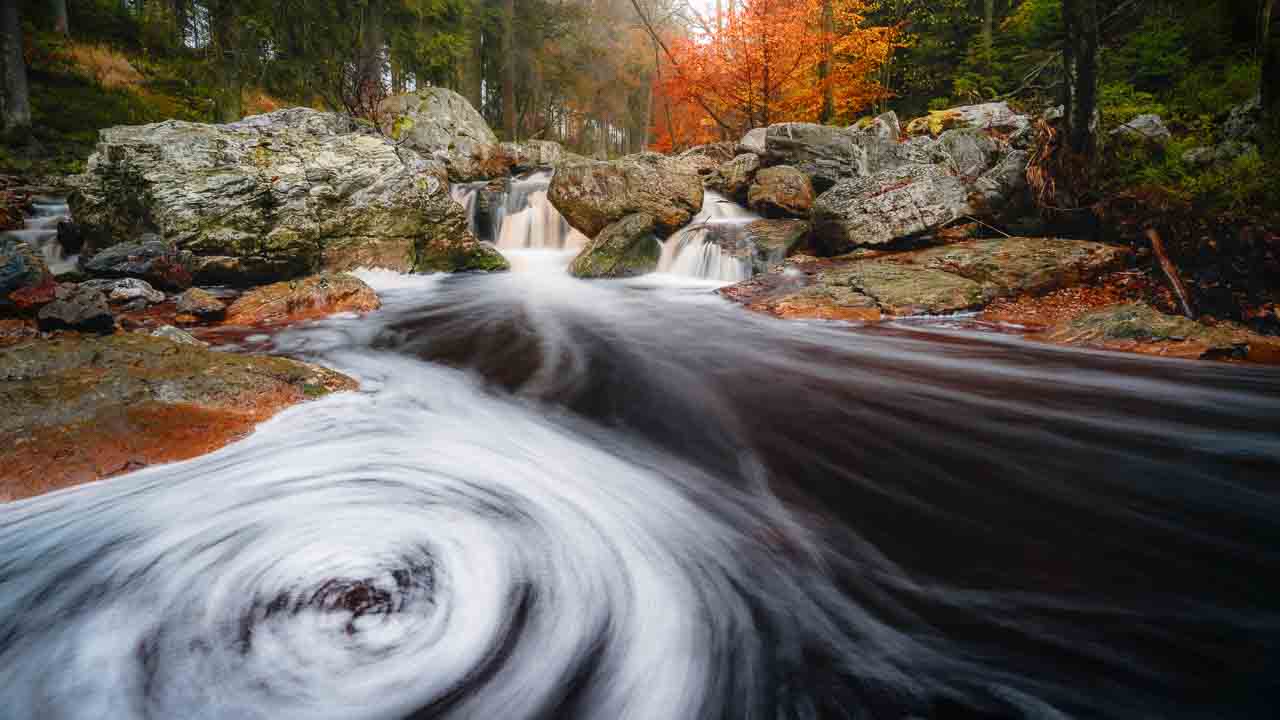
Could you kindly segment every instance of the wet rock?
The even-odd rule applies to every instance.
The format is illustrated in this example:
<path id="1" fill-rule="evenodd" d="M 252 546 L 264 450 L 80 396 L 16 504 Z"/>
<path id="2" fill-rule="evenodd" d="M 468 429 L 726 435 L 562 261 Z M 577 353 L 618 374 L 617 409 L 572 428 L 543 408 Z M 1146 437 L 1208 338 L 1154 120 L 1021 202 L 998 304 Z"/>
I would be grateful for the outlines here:
<path id="1" fill-rule="evenodd" d="M 761 157 L 764 166 L 785 165 L 794 167 L 810 178 L 813 185 L 819 191 L 827 189 L 843 178 L 855 177 L 862 173 L 865 166 L 865 152 L 854 142 L 858 133 L 843 128 L 806 123 L 782 123 L 769 126 L 765 134 L 765 147 Z"/>
<path id="2" fill-rule="evenodd" d="M 1173 138 L 1159 114 L 1144 114 L 1135 117 L 1111 131 L 1112 136 L 1156 144 L 1163 145 Z"/>
<path id="3" fill-rule="evenodd" d="M 911 165 L 880 172 L 872 176 L 842 181 L 818 197 L 813 208 L 814 233 L 817 241 L 830 254 L 839 254 L 859 245 L 880 245 L 936 228 L 975 212 L 969 201 L 968 190 L 959 178 L 940 165 Z"/>
<path id="4" fill-rule="evenodd" d="M 636 213 L 627 216 L 603 229 L 576 257 L 569 268 L 571 275 L 582 278 L 616 278 L 639 276 L 656 270 L 662 250 L 657 236 L 657 221 L 648 213 Z"/>
<path id="5" fill-rule="evenodd" d="M 143 306 L 163 302 L 165 298 L 165 294 L 153 288 L 150 284 L 143 280 L 135 278 L 122 278 L 118 279 L 102 279 L 83 281 L 82 285 L 102 292 L 110 303 L 130 303 L 141 300 Z"/>
<path id="6" fill-rule="evenodd" d="M 1261 336 L 1233 323 L 1225 322 L 1209 325 L 1180 316 L 1167 315 L 1144 303 L 1125 303 L 1090 312 L 1058 325 L 1047 332 L 1042 339 L 1057 343 L 1186 358 L 1225 359 L 1242 359 L 1271 363 L 1280 362 L 1280 338 Z"/>
<path id="7" fill-rule="evenodd" d="M 208 321 L 221 319 L 226 314 L 226 306 L 222 300 L 209 291 L 198 288 L 191 288 L 178 297 L 176 304 L 176 312 L 181 316 L 190 316 L 195 319 Z"/>
<path id="8" fill-rule="evenodd" d="M 807 216 L 814 203 L 814 190 L 809 178 L 797 169 L 787 166 L 776 166 L 759 170 L 748 192 L 748 205 L 754 210 L 768 217 L 802 217 Z"/>
<path id="9" fill-rule="evenodd" d="M 142 233 L 155 232 L 174 245 L 201 284 L 253 284 L 313 273 L 335 257 L 350 257 L 352 249 L 373 243 L 384 253 L 395 247 L 402 258 L 433 260 L 432 269 L 440 269 L 438 247 L 472 242 L 462 209 L 450 199 L 444 168 L 411 150 L 364 130 L 344 116 L 295 107 L 221 126 L 173 121 L 150 125 L 105 129 L 69 202 L 91 250 L 136 241 Z M 162 287 L 186 285 L 134 274 Z M 476 255 L 468 252 L 454 256 L 465 261 Z M 464 264 L 447 270 L 472 269 Z"/>
<path id="10" fill-rule="evenodd" d="M 75 255 L 80 253 L 84 244 L 84 239 L 79 227 L 76 223 L 69 221 L 63 221 L 58 223 L 57 228 L 57 239 L 65 255 Z"/>
<path id="11" fill-rule="evenodd" d="M 540 169 L 552 168 L 561 161 L 565 154 L 562 146 L 555 141 L 530 140 L 516 143 L 507 142 L 501 143 L 501 147 L 511 159 L 511 173 L 522 173 Z"/>
<path id="12" fill-rule="evenodd" d="M 54 299 L 40 308 L 37 314 L 37 322 L 40 329 L 45 331 L 60 330 L 74 330 L 107 334 L 114 332 L 114 317 L 109 309 L 106 298 L 101 291 L 82 285 L 62 284 L 57 287 Z"/>
<path id="13" fill-rule="evenodd" d="M 345 312 L 367 313 L 380 307 L 378 296 L 367 284 L 352 275 L 341 273 L 317 275 L 290 281 L 285 281 L 253 289 L 236 299 L 226 311 L 226 323 L 234 325 L 250 325 L 287 323 Z"/>
<path id="14" fill-rule="evenodd" d="M 758 277 L 725 290 L 723 294 L 757 310 L 790 317 L 808 317 L 832 319 L 868 319 L 877 313 L 891 316 L 947 314 L 981 307 L 998 298 L 1029 294 L 1039 294 L 1099 277 L 1123 265 L 1129 257 L 1126 249 L 1084 241 L 1049 238 L 1012 238 L 968 241 L 923 250 L 892 253 L 862 250 L 844 257 L 786 266 L 782 271 Z"/>
<path id="15" fill-rule="evenodd" d="M 413 92 L 387 98 L 378 106 L 384 134 L 423 155 L 440 161 L 447 167 L 450 180 L 465 181 L 492 177 L 493 168 L 484 167 L 499 151 L 498 139 L 477 110 L 460 94 L 442 87 L 425 87 Z"/>
<path id="16" fill-rule="evenodd" d="M 53 300 L 57 286 L 40 253 L 24 241 L 11 237 L 0 236 L 0 312 L 27 312 Z"/>
<path id="17" fill-rule="evenodd" d="M 208 343 L 201 341 L 186 331 L 171 325 L 164 325 L 150 332 L 150 336 L 164 338 L 180 344 L 193 345 L 203 347 L 207 347 Z"/>
<path id="18" fill-rule="evenodd" d="M 180 290 L 190 286 L 192 279 L 192 258 L 190 253 L 178 249 L 173 243 L 162 240 L 153 235 L 146 235 L 140 242 L 115 245 L 102 250 L 82 263 L 83 272 L 93 276 L 109 278 L 139 278 L 166 289 Z"/>
<path id="19" fill-rule="evenodd" d="M 733 199 L 741 204 L 745 204 L 749 188 L 760 166 L 759 156 L 753 153 L 744 153 L 721 165 L 704 180 L 707 188 L 721 193 Z"/>
<path id="20" fill-rule="evenodd" d="M 190 458 L 213 450 L 249 432 L 256 425 L 287 406 L 334 391 L 354 389 L 354 381 L 336 372 L 285 358 L 223 353 L 142 333 L 124 333 L 108 336 L 65 334 L 49 340 L 35 340 L 0 350 L 0 401 L 7 410 L 0 418 L 0 495 L 18 498 L 101 478 L 141 466 Z"/>
<path id="21" fill-rule="evenodd" d="M 561 163 L 551 181 L 548 196 L 550 201 L 572 226 L 589 237 L 594 237 L 608 225 L 632 214 L 641 213 L 652 216 L 658 236 L 664 237 L 689 222 L 702 207 L 703 189 L 701 177 L 680 160 L 652 153 L 641 153 L 613 161 L 583 161 Z"/>
<path id="22" fill-rule="evenodd" d="M 811 227 L 808 221 L 795 219 L 765 219 L 751 222 L 746 227 L 746 238 L 754 248 L 753 269 L 756 274 L 764 273 L 804 246 L 808 240 Z"/>

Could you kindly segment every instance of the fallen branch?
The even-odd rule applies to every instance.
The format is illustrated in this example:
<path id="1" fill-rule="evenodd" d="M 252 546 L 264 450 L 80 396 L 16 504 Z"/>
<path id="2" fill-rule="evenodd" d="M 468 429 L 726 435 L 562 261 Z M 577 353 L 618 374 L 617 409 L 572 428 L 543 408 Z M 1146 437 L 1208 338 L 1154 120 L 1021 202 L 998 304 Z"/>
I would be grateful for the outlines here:
<path id="1" fill-rule="evenodd" d="M 1144 232 L 1151 243 L 1153 251 L 1165 276 L 1179 300 L 1186 317 L 1194 320 L 1196 316 L 1190 302 L 1189 296 L 1176 267 L 1165 251 L 1164 245 L 1157 231 L 1153 228 L 1149 228 Z"/>

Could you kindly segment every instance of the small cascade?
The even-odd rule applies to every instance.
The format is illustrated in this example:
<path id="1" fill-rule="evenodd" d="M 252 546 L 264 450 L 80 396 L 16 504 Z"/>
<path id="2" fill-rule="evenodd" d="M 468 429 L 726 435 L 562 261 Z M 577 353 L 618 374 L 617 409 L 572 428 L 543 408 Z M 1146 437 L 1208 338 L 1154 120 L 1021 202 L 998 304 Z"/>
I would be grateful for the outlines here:
<path id="1" fill-rule="evenodd" d="M 23 241 L 40 252 L 50 272 L 55 275 L 76 270 L 78 255 L 65 255 L 58 238 L 58 224 L 70 219 L 69 209 L 64 198 L 45 196 L 38 196 L 32 202 L 32 215 L 25 219 L 24 229 L 3 232 L 4 236 Z"/>
<path id="2" fill-rule="evenodd" d="M 678 231 L 664 242 L 657 272 L 731 283 L 749 279 L 752 274 L 752 248 L 746 237 L 746 225 L 761 217 L 716 192 L 705 191 L 702 209 L 687 226 Z"/>
<path id="3" fill-rule="evenodd" d="M 504 252 L 527 250 L 574 251 L 581 249 L 589 239 L 572 228 L 548 200 L 547 195 L 551 177 L 551 171 L 537 171 L 524 176 L 498 182 L 455 183 L 451 191 L 453 198 L 466 210 L 469 228 L 478 239 L 491 243 Z"/>

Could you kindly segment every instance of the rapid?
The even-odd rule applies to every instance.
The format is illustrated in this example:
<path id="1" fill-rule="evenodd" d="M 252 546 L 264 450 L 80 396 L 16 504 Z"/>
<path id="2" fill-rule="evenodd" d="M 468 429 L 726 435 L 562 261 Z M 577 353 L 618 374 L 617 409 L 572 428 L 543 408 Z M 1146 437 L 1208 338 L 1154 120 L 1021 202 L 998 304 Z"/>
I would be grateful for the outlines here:
<path id="1" fill-rule="evenodd" d="M 700 248 L 701 279 L 667 273 L 623 281 L 580 281 L 565 274 L 566 245 L 528 216 L 523 234 L 498 221 L 497 246 L 527 260 L 509 274 L 422 277 L 361 270 L 384 301 L 380 311 L 301 324 L 241 348 L 285 354 L 330 366 L 359 379 L 361 388 L 285 410 L 239 443 L 192 459 L 0 507 L 0 705 L 4 718 L 1012 718 L 1257 717 L 1267 715 L 1280 685 L 1280 380 L 1274 369 L 1153 359 L 1046 346 L 944 320 L 904 321 L 870 329 L 839 323 L 790 323 L 751 314 L 709 292 L 723 265 Z"/>

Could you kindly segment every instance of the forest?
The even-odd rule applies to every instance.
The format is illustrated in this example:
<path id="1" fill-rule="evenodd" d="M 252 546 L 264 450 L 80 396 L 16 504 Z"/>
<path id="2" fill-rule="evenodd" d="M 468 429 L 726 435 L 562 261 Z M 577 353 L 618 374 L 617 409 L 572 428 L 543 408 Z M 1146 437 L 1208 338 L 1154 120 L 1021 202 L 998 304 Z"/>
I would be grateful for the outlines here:
<path id="1" fill-rule="evenodd" d="M 11 135 L 3 161 L 12 166 L 56 155 L 73 171 L 101 126 L 166 119 L 225 120 L 296 103 L 369 115 L 383 96 L 430 84 L 458 90 L 506 140 L 553 139 L 578 152 L 614 157 L 647 148 L 669 151 L 741 136 L 749 128 L 790 120 L 849 125 L 863 116 L 894 108 L 905 120 L 947 107 L 1000 99 L 1035 112 L 1059 103 L 1066 88 L 1063 55 L 1074 3 L 1047 0 L 717 0 L 714 6 L 678 0 L 285 0 L 28 0 L 7 4 L 5 22 L 7 66 L 26 65 L 29 102 L 10 98 L 4 116 Z M 1202 144 L 1232 108 L 1259 94 L 1273 116 L 1278 78 L 1274 0 L 1100 0 L 1080 4 L 1098 49 L 1096 96 L 1102 124 L 1099 138 L 1136 115 L 1158 113 L 1176 138 L 1161 157 L 1136 160 L 1117 147 L 1108 156 L 1120 180 L 1164 185 L 1236 210 L 1276 199 L 1254 183 L 1228 188 L 1275 164 L 1247 152 L 1206 178 L 1181 161 L 1183 151 Z M 6 87 L 16 88 L 17 67 L 9 67 Z M 33 145 L 13 142 L 28 127 Z"/>

